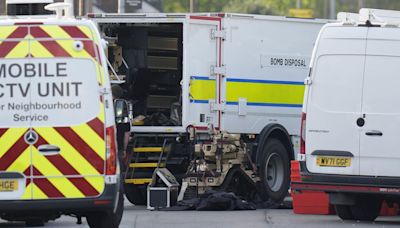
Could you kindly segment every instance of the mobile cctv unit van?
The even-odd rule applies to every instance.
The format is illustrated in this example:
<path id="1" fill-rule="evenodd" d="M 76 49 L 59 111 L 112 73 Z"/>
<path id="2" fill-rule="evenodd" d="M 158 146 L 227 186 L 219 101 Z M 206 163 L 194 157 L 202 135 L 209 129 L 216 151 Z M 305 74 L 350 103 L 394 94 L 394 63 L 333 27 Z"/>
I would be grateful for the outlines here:
<path id="1" fill-rule="evenodd" d="M 400 154 L 398 150 L 400 116 L 400 91 L 398 87 L 400 66 L 400 12 L 365 9 L 361 9 L 359 15 L 339 14 L 339 23 L 329 24 L 322 28 L 312 58 L 310 75 L 306 80 L 307 85 L 304 101 L 302 124 L 302 141 L 301 154 L 299 158 L 301 166 L 301 182 L 292 183 L 292 189 L 297 191 L 308 190 L 321 190 L 329 193 L 331 204 L 335 205 L 339 217 L 343 219 L 374 220 L 378 216 L 383 199 L 389 203 L 400 202 Z"/>
<path id="2" fill-rule="evenodd" d="M 167 167 L 187 191 L 186 198 L 196 191 L 200 193 L 212 188 L 225 189 L 242 194 L 247 194 L 261 188 L 262 195 L 279 203 L 287 194 L 290 173 L 289 168 L 290 160 L 295 158 L 299 148 L 300 122 L 304 85 L 313 46 L 320 28 L 328 21 L 316 19 L 305 19 L 258 15 L 232 14 L 205 14 L 97 14 L 88 16 L 97 24 L 102 35 L 108 42 L 108 56 L 112 78 L 126 90 L 125 98 L 133 105 L 133 124 L 134 140 L 130 145 L 133 151 L 125 181 L 127 198 L 135 204 L 145 204 L 147 184 L 151 182 L 155 167 Z"/>
<path id="3" fill-rule="evenodd" d="M 90 227 L 118 227 L 122 216 L 123 204 L 123 197 L 120 191 L 119 168 L 116 157 L 114 113 L 105 56 L 97 29 L 91 21 L 67 18 L 59 15 L 44 18 L 40 16 L 4 19 L 0 21 L 0 176 L 0 217 L 5 220 L 16 221 L 27 221 L 29 225 L 39 224 L 57 218 L 62 214 L 72 214 L 80 217 L 86 216 Z M 67 15 L 69 4 L 57 3 L 46 7 L 62 12 L 64 8 Z"/>

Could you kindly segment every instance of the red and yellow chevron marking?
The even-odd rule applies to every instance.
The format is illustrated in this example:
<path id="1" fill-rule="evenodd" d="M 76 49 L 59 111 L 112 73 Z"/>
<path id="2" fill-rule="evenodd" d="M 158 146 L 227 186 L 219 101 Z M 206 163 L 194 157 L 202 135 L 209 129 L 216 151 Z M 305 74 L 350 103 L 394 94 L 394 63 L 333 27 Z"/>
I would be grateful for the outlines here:
<path id="1" fill-rule="evenodd" d="M 9 171 L 24 173 L 27 177 L 25 191 L 21 199 L 78 198 L 99 196 L 104 190 L 105 156 L 104 105 L 100 96 L 101 107 L 98 116 L 87 123 L 70 127 L 42 127 L 34 128 L 40 137 L 36 145 L 30 146 L 24 141 L 24 134 L 30 129 L 26 128 L 18 128 L 0 129 L 0 171 Z M 56 57 L 71 58 L 84 58 L 95 61 L 99 85 L 104 82 L 103 78 L 105 75 L 102 69 L 99 54 L 99 41 L 88 26 L 36 25 L 0 26 L 0 58 L 52 58 Z M 55 145 L 60 148 L 60 153 L 46 156 L 38 151 L 38 147 L 45 144 Z M 84 45 L 84 49 L 80 51 L 75 50 L 73 44 L 77 41 L 81 41 Z"/>
<path id="2" fill-rule="evenodd" d="M 104 136 L 104 125 L 102 121 L 97 118 L 87 123 L 70 128 L 66 127 L 60 128 L 43 127 L 34 129 L 39 135 L 39 139 L 37 143 L 31 147 L 25 143 L 23 136 L 27 132 L 28 128 L 20 128 L 0 129 L 0 167 L 0 171 L 11 171 L 23 173 L 27 176 L 27 180 L 25 192 L 21 199 L 75 198 L 92 197 L 97 196 L 103 192 L 104 188 L 105 147 Z M 57 145 L 62 151 L 58 154 L 45 156 L 38 151 L 38 146 L 47 144 L 52 145 Z"/>
<path id="3" fill-rule="evenodd" d="M 96 68 L 99 84 L 103 85 L 103 81 L 104 74 L 102 68 L 101 58 L 99 55 L 99 42 L 97 37 L 92 33 L 90 28 L 86 26 L 70 26 L 48 25 L 23 25 L 18 26 L 0 26 L 0 58 L 23 58 L 27 57 L 36 58 L 52 58 L 56 57 L 71 58 L 85 58 L 93 60 L 96 64 Z M 83 49 L 81 51 L 74 49 L 74 44 L 77 40 L 83 43 Z"/>
<path id="4" fill-rule="evenodd" d="M 2 129 L 3 134 L 0 137 L 0 171 L 14 171 L 19 172 L 24 171 L 26 167 L 30 165 L 30 150 L 29 146 L 25 142 L 23 138 L 24 135 L 28 129 L 26 128 L 11 128 L 9 129 Z"/>
<path id="5" fill-rule="evenodd" d="M 104 130 L 104 125 L 102 121 L 97 118 L 87 123 L 72 127 L 65 127 L 53 128 L 49 127 L 33 128 L 39 134 L 40 139 L 32 150 L 32 164 L 42 176 L 46 176 L 48 181 L 57 189 L 62 193 L 63 197 L 68 198 L 76 198 L 98 196 L 104 189 L 104 177 L 105 153 Z M 58 155 L 44 156 L 36 149 L 43 144 L 57 145 L 62 150 Z M 43 178 L 35 178 L 35 174 L 33 184 L 40 188 L 42 192 L 50 198 L 60 198 L 59 194 L 55 196 L 51 194 L 47 194 L 46 188 L 41 188 Z M 42 194 L 36 195 L 34 190 L 33 198 L 36 199 Z"/>

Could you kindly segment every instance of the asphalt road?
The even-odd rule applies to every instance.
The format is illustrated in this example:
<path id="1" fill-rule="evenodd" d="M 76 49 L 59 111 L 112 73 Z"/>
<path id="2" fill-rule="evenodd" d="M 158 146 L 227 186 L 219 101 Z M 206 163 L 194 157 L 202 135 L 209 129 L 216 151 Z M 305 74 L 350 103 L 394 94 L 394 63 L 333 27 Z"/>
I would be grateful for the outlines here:
<path id="1" fill-rule="evenodd" d="M 165 228 L 254 228 L 281 227 L 293 227 L 297 228 L 302 227 L 306 228 L 335 227 L 400 227 L 400 217 L 380 217 L 374 222 L 344 222 L 336 216 L 304 215 L 299 215 L 293 214 L 292 210 L 282 209 L 274 209 L 250 211 L 237 211 L 217 212 L 205 211 L 207 212 L 191 211 L 168 212 L 164 211 L 149 211 L 142 207 L 136 207 L 126 203 L 125 210 L 121 228 L 156 228 L 160 227 Z M 83 218 L 83 225 L 77 225 L 74 218 L 65 216 L 55 221 L 50 222 L 44 227 L 71 228 L 87 228 L 88 226 Z M 24 223 L 9 223 L 0 220 L 0 227 L 24 227 Z"/>

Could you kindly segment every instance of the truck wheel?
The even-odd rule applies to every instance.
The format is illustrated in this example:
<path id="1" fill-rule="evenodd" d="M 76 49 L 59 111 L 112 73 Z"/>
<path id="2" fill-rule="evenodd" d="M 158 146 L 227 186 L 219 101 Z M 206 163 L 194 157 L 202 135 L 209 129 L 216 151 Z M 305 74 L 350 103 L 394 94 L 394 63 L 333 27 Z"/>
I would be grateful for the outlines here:
<path id="1" fill-rule="evenodd" d="M 120 192 L 118 202 L 117 208 L 116 212 L 112 211 L 95 213 L 91 214 L 86 217 L 87 221 L 88 224 L 90 228 L 118 228 L 121 222 L 123 214 L 124 208 L 124 196 Z"/>
<path id="2" fill-rule="evenodd" d="M 263 158 L 261 164 L 260 171 L 260 175 L 263 186 L 262 190 L 264 194 L 268 196 L 272 201 L 280 203 L 287 196 L 290 180 L 290 172 L 289 163 L 288 152 L 284 145 L 280 141 L 276 139 L 270 139 L 264 144 L 263 153 Z"/>
<path id="3" fill-rule="evenodd" d="M 42 227 L 46 224 L 45 223 L 42 219 L 36 218 L 38 219 L 30 219 L 25 221 L 26 228 L 27 227 Z"/>
<path id="4" fill-rule="evenodd" d="M 354 220 L 354 217 L 351 211 L 351 209 L 349 205 L 335 205 L 335 209 L 338 216 L 343 220 Z"/>
<path id="5" fill-rule="evenodd" d="M 147 201 L 147 195 L 146 188 L 141 188 L 140 186 L 132 184 L 125 184 L 125 195 L 129 202 L 135 205 L 146 205 Z"/>
<path id="6" fill-rule="evenodd" d="M 373 197 L 365 195 L 366 196 L 360 196 L 356 198 L 356 204 L 351 206 L 350 205 L 351 211 L 355 220 L 368 221 L 374 221 L 379 215 L 381 207 L 382 201 L 382 200 L 376 197 Z"/>

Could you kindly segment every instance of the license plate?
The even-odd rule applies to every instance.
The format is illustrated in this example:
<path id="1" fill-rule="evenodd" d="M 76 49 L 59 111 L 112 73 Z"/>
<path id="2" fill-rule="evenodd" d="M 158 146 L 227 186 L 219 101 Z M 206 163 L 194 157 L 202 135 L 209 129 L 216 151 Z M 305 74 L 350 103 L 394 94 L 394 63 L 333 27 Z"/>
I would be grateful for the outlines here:
<path id="1" fill-rule="evenodd" d="M 18 189 L 18 181 L 16 180 L 0 180 L 0 192 L 6 192 L 17 191 Z"/>
<path id="2" fill-rule="evenodd" d="M 327 167 L 349 167 L 351 164 L 351 158 L 343 157 L 325 156 L 318 156 L 317 159 L 317 165 Z"/>

